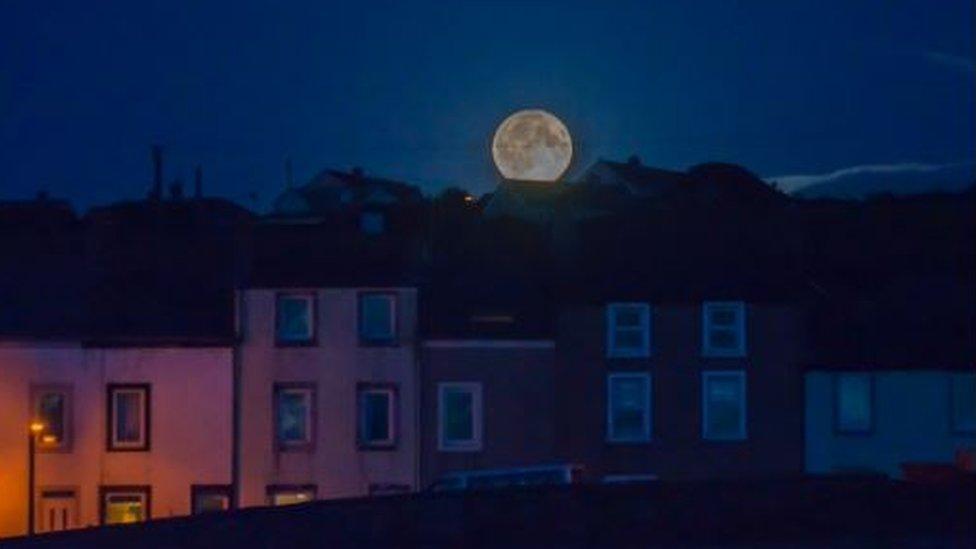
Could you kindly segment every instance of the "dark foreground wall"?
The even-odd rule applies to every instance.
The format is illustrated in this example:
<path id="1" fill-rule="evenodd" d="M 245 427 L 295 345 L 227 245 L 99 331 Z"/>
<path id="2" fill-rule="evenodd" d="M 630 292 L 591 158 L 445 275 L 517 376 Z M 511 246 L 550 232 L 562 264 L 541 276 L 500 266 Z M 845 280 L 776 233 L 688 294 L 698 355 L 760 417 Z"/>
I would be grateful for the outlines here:
<path id="1" fill-rule="evenodd" d="M 10 541 L 9 547 L 335 547 L 339 546 L 466 547 L 558 546 L 563 547 L 676 546 L 741 546 L 788 547 L 851 546 L 972 547 L 976 541 L 976 483 L 937 487 L 878 481 L 803 480 L 774 483 L 665 483 L 641 486 L 582 486 L 570 488 L 519 490 L 477 494 L 430 494 L 322 502 L 284 508 L 260 508 L 204 517 L 165 520 L 142 525 L 93 529 Z"/>

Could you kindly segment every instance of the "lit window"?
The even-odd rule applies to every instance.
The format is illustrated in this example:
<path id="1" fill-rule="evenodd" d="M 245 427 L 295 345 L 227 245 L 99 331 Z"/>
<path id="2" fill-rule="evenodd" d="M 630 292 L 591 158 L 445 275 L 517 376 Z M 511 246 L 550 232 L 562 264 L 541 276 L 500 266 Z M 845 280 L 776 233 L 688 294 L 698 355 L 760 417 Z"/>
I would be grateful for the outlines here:
<path id="1" fill-rule="evenodd" d="M 957 433 L 971 433 L 976 432 L 976 374 L 970 373 L 958 373 L 951 376 L 952 430 Z"/>
<path id="2" fill-rule="evenodd" d="M 360 228 L 363 233 L 369 235 L 379 235 L 383 233 L 385 229 L 385 216 L 380 212 L 363 212 L 360 217 Z"/>
<path id="3" fill-rule="evenodd" d="M 298 345 L 311 343 L 314 338 L 314 322 L 313 313 L 314 296 L 310 294 L 282 294 L 277 297 L 276 304 L 276 340 L 279 344 L 288 345 Z"/>
<path id="4" fill-rule="evenodd" d="M 702 351 L 704 356 L 729 357 L 735 357 L 746 356 L 745 304 L 741 302 L 708 302 L 703 305 L 703 318 Z"/>
<path id="5" fill-rule="evenodd" d="M 396 298 L 394 293 L 360 293 L 359 298 L 359 338 L 362 343 L 369 344 L 390 344 L 396 341 Z"/>
<path id="6" fill-rule="evenodd" d="M 37 439 L 38 450 L 45 451 L 45 450 L 62 451 L 70 450 L 71 436 L 71 390 L 70 386 L 53 385 L 51 386 L 36 386 L 31 388 L 33 414 L 33 418 L 44 424 L 43 434 Z"/>
<path id="7" fill-rule="evenodd" d="M 191 487 L 192 511 L 193 514 L 199 514 L 229 510 L 231 502 L 231 491 L 230 486 L 224 485 L 195 485 Z"/>
<path id="8" fill-rule="evenodd" d="M 645 303 L 615 303 L 607 305 L 607 353 L 609 357 L 647 357 L 650 353 L 650 306 Z"/>
<path id="9" fill-rule="evenodd" d="M 617 373 L 608 375 L 608 398 L 607 439 L 611 442 L 646 442 L 650 440 L 651 428 L 651 409 L 650 405 L 651 393 L 651 375 L 644 373 Z"/>
<path id="10" fill-rule="evenodd" d="M 837 375 L 835 390 L 835 423 L 837 431 L 843 433 L 867 433 L 872 430 L 873 422 L 873 384 L 871 375 L 866 373 L 846 373 Z"/>
<path id="11" fill-rule="evenodd" d="M 709 440 L 744 440 L 746 436 L 746 381 L 744 372 L 739 371 L 703 372 L 703 414 L 702 418 L 703 428 L 703 438 Z"/>
<path id="12" fill-rule="evenodd" d="M 285 506 L 311 502 L 315 500 L 317 491 L 315 485 L 293 486 L 281 486 L 276 485 L 267 487 L 268 503 L 274 506 Z"/>
<path id="13" fill-rule="evenodd" d="M 123 450 L 144 451 L 149 449 L 149 412 L 150 390 L 148 384 L 110 384 L 108 388 L 109 404 L 109 450 Z"/>
<path id="14" fill-rule="evenodd" d="M 394 385 L 361 384 L 358 393 L 358 439 L 361 447 L 370 448 L 388 448 L 395 445 L 395 411 L 396 391 Z"/>
<path id="15" fill-rule="evenodd" d="M 133 523 L 145 521 L 150 517 L 150 488 L 146 486 L 140 487 L 102 487 L 102 523 L 107 525 Z"/>
<path id="16" fill-rule="evenodd" d="M 443 451 L 479 451 L 482 444 L 481 438 L 482 434 L 481 383 L 438 383 L 439 449 Z"/>
<path id="17" fill-rule="evenodd" d="M 310 449 L 313 443 L 313 425 L 315 394 L 314 386 L 310 384 L 275 384 L 275 436 L 278 448 L 283 450 L 296 449 Z"/>

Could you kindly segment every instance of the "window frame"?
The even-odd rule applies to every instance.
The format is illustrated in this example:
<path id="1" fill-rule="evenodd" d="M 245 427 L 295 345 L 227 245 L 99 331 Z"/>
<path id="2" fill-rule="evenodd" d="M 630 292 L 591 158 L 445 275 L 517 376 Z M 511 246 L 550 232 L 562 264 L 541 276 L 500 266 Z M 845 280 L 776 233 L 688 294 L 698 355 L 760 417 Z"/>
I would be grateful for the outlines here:
<path id="1" fill-rule="evenodd" d="M 274 502 L 274 497 L 279 494 L 292 492 L 293 493 L 305 492 L 310 493 L 309 503 L 317 500 L 317 484 L 271 484 L 266 486 L 265 492 L 267 505 L 275 507 L 283 507 L 296 504 L 276 505 Z"/>
<path id="2" fill-rule="evenodd" d="M 273 446 L 277 452 L 313 452 L 315 447 L 317 432 L 317 387 L 315 382 L 274 382 L 272 388 L 272 417 L 273 421 L 272 438 Z M 281 392 L 300 392 L 308 394 L 308 408 L 305 415 L 307 423 L 306 428 L 307 439 L 300 441 L 282 441 L 279 435 L 280 419 L 279 401 Z"/>
<path id="3" fill-rule="evenodd" d="M 747 356 L 747 319 L 748 309 L 744 301 L 706 301 L 702 303 L 701 318 L 702 331 L 701 336 L 701 351 L 703 357 L 734 358 Z M 710 314 L 714 309 L 732 308 L 737 318 L 734 327 L 737 337 L 738 345 L 732 349 L 716 348 L 712 346 L 710 335 L 713 328 Z"/>
<path id="4" fill-rule="evenodd" d="M 107 500 L 110 495 L 117 494 L 138 494 L 143 497 L 144 505 L 144 518 L 142 522 L 146 522 L 152 519 L 152 489 L 151 485 L 99 485 L 99 525 L 104 526 L 109 525 L 106 520 L 107 516 L 108 504 Z M 123 524 L 121 523 L 110 523 L 113 524 Z"/>
<path id="5" fill-rule="evenodd" d="M 611 358 L 646 358 L 651 355 L 652 343 L 652 306 L 646 302 L 613 302 L 606 304 L 605 310 L 606 334 L 606 357 Z M 619 348 L 616 343 L 616 337 L 618 329 L 616 311 L 629 307 L 636 307 L 639 311 L 640 325 L 635 328 L 625 327 L 629 330 L 641 330 L 642 340 L 641 347 L 635 349 Z"/>
<path id="6" fill-rule="evenodd" d="M 30 389 L 30 413 L 29 417 L 33 420 L 41 420 L 40 407 L 41 400 L 44 395 L 55 393 L 61 394 L 64 399 L 62 421 L 62 439 L 52 443 L 43 441 L 43 435 L 36 440 L 36 451 L 46 453 L 70 453 L 73 448 L 73 386 L 69 384 L 31 384 Z"/>
<path id="7" fill-rule="evenodd" d="M 953 435 L 971 435 L 976 434 L 976 426 L 969 428 L 959 427 L 956 416 L 956 396 L 955 385 L 960 378 L 969 377 L 974 378 L 974 383 L 976 383 L 976 372 L 959 372 L 955 371 L 949 373 L 949 381 L 948 385 L 949 395 L 948 401 L 949 405 L 949 417 L 950 433 Z M 975 394 L 973 398 L 976 398 Z"/>
<path id="8" fill-rule="evenodd" d="M 198 512 L 196 508 L 197 497 L 211 495 L 216 495 L 226 497 L 227 501 L 227 508 L 222 511 L 226 511 L 234 509 L 233 486 L 228 484 L 191 484 L 190 501 L 190 515 L 205 515 L 219 511 L 204 511 Z"/>
<path id="9" fill-rule="evenodd" d="M 748 440 L 748 385 L 746 371 L 737 369 L 735 370 L 708 370 L 702 372 L 701 383 L 701 440 L 712 442 L 742 442 Z M 738 378 L 741 384 L 741 390 L 742 398 L 740 404 L 740 415 L 738 431 L 734 436 L 717 436 L 709 433 L 710 405 L 708 388 L 711 378 L 719 378 L 733 376 Z"/>
<path id="10" fill-rule="evenodd" d="M 437 435 L 438 451 L 443 452 L 480 452 L 483 448 L 483 390 L 481 382 L 449 381 L 451 382 L 438 382 L 437 387 Z M 462 390 L 472 393 L 472 439 L 463 441 L 449 441 L 445 436 L 445 415 L 447 411 L 445 404 L 445 394 L 451 390 Z"/>
<path id="11" fill-rule="evenodd" d="M 613 372 L 607 374 L 606 383 L 606 428 L 605 441 L 609 444 L 645 444 L 651 442 L 653 438 L 653 381 L 651 372 Z M 640 379 L 646 382 L 645 387 L 645 407 L 643 413 L 643 435 L 633 438 L 614 436 L 613 407 L 613 379 Z"/>
<path id="12" fill-rule="evenodd" d="M 397 384 L 390 382 L 359 382 L 357 386 L 356 398 L 357 412 L 357 445 L 359 450 L 369 451 L 384 450 L 394 450 L 398 446 L 399 434 L 399 393 Z M 386 394 L 388 399 L 387 406 L 388 438 L 381 440 L 370 441 L 365 438 L 365 415 L 364 396 L 373 393 L 379 393 Z"/>
<path id="13" fill-rule="evenodd" d="M 841 372 L 836 372 L 833 376 L 832 392 L 833 402 L 832 408 L 833 416 L 833 430 L 836 436 L 869 436 L 873 434 L 875 429 L 876 401 L 876 396 L 875 377 L 872 372 L 862 371 L 845 371 Z M 841 423 L 841 410 L 840 395 L 841 379 L 846 376 L 865 376 L 868 380 L 869 426 L 863 429 L 855 429 L 843 427 Z"/>
<path id="14" fill-rule="evenodd" d="M 106 452 L 146 452 L 151 450 L 151 401 L 151 385 L 147 383 L 110 383 L 106 385 L 107 405 Z M 142 440 L 135 443 L 121 442 L 116 439 L 116 403 L 115 396 L 116 392 L 131 392 L 134 391 L 142 392 Z"/>
<path id="15" fill-rule="evenodd" d="M 274 324 L 273 328 L 275 347 L 307 347 L 317 345 L 318 331 L 318 304 L 317 293 L 313 291 L 284 291 L 275 293 L 274 308 Z M 307 339 L 282 339 L 280 329 L 282 318 L 280 302 L 285 299 L 299 299 L 308 302 L 309 326 L 309 333 Z"/>
<path id="16" fill-rule="evenodd" d="M 372 347 L 395 346 L 399 345 L 399 324 L 398 313 L 399 309 L 398 296 L 397 292 L 384 290 L 357 291 L 357 321 L 356 325 L 357 339 L 360 346 L 367 347 Z M 367 336 L 364 332 L 365 315 L 364 314 L 364 303 L 366 299 L 380 297 L 388 298 L 390 303 L 390 336 L 381 338 Z"/>

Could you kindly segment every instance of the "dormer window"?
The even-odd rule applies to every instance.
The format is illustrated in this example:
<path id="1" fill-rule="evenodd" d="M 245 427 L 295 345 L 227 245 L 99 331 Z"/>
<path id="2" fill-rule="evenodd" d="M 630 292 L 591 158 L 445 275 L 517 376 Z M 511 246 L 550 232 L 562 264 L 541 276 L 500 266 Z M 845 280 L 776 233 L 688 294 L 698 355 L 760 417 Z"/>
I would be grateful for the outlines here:
<path id="1" fill-rule="evenodd" d="M 741 357 L 746 355 L 746 336 L 745 315 L 746 311 L 744 302 L 705 302 L 702 308 L 702 355 L 712 357 Z"/>
<path id="2" fill-rule="evenodd" d="M 646 303 L 612 303 L 607 306 L 607 357 L 646 357 L 650 355 L 650 306 Z"/>
<path id="3" fill-rule="evenodd" d="M 385 233 L 385 217 L 383 213 L 379 212 L 363 212 L 360 217 L 360 229 L 364 235 L 379 235 Z"/>

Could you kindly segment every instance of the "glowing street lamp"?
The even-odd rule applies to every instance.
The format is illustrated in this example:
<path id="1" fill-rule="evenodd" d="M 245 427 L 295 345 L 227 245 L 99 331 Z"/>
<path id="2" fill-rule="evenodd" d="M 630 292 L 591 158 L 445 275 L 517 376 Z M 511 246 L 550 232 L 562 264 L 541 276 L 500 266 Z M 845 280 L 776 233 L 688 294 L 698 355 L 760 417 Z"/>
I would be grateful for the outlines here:
<path id="1" fill-rule="evenodd" d="M 35 532 L 35 500 L 34 496 L 35 476 L 35 466 L 36 444 L 38 438 L 43 436 L 42 440 L 46 441 L 47 437 L 55 438 L 53 434 L 42 435 L 46 427 L 44 423 L 40 421 L 34 420 L 29 424 L 28 445 L 29 452 L 28 471 L 28 535 L 33 535 Z"/>

